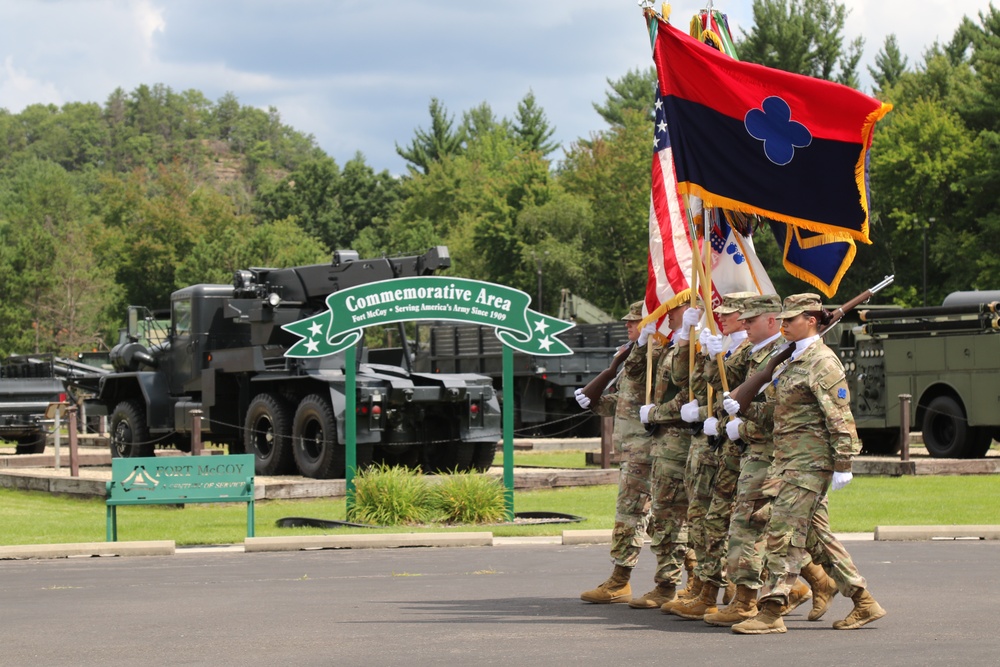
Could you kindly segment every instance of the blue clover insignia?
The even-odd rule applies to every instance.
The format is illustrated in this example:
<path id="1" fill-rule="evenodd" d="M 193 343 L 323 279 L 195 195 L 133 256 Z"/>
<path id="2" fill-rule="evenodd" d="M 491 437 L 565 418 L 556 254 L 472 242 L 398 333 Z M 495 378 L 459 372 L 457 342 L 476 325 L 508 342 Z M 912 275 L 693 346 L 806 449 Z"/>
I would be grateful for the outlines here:
<path id="1" fill-rule="evenodd" d="M 788 165 L 794 157 L 795 149 L 809 146 L 812 140 L 811 132 L 801 123 L 791 120 L 791 109 L 786 101 L 776 96 L 770 96 L 763 101 L 760 109 L 752 109 L 747 112 L 744 123 L 749 134 L 756 139 L 763 142 L 765 155 L 772 162 L 780 166 Z"/>
<path id="2" fill-rule="evenodd" d="M 745 261 L 745 257 L 739 250 L 738 246 L 734 243 L 729 243 L 726 248 L 726 252 L 731 256 L 734 263 L 738 265 L 743 263 Z"/>

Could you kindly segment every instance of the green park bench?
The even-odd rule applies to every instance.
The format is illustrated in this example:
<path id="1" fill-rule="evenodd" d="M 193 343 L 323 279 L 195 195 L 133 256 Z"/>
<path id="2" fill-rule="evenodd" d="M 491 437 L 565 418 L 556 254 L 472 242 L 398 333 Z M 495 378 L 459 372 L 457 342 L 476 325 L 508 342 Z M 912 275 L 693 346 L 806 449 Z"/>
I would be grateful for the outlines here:
<path id="1" fill-rule="evenodd" d="M 241 455 L 116 458 L 112 460 L 112 480 L 106 483 L 107 541 L 117 541 L 117 506 L 124 505 L 179 504 L 221 502 L 247 502 L 247 537 L 254 537 L 254 454 Z"/>

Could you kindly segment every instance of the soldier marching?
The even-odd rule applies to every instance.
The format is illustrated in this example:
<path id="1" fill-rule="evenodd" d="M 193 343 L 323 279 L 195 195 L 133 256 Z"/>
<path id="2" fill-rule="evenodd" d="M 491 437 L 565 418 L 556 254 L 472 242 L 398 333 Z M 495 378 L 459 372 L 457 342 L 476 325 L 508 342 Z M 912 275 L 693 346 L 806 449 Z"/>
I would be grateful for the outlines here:
<path id="1" fill-rule="evenodd" d="M 791 295 L 782 303 L 778 295 L 728 294 L 715 312 L 724 324 L 722 335 L 703 330 L 692 367 L 687 348 L 701 311 L 685 308 L 678 299 L 669 313 L 673 334 L 667 348 L 657 351 L 654 399 L 648 404 L 640 393 L 629 402 L 628 418 L 651 427 L 641 433 L 649 442 L 650 533 L 658 559 L 656 588 L 631 606 L 651 609 L 658 600 L 663 611 L 730 628 L 735 634 L 769 634 L 786 632 L 782 617 L 804 601 L 814 600 L 807 619 L 819 621 L 838 592 L 855 602 L 849 616 L 832 624 L 835 629 L 857 629 L 885 615 L 844 547 L 830 531 L 827 492 L 841 488 L 851 480 L 851 460 L 860 449 L 843 368 L 835 354 L 824 344 L 819 331 L 832 319 L 814 293 Z M 790 360 L 776 370 L 771 381 L 742 411 L 737 400 L 721 394 L 721 374 L 737 385 L 752 375 L 788 345 L 794 346 Z M 688 588 L 674 599 L 688 536 L 697 549 L 698 565 L 688 576 Z M 639 373 L 647 352 L 636 346 L 625 365 L 627 373 Z M 717 608 L 717 594 L 728 585 L 733 595 L 725 608 Z M 643 342 L 654 347 L 653 336 Z"/>

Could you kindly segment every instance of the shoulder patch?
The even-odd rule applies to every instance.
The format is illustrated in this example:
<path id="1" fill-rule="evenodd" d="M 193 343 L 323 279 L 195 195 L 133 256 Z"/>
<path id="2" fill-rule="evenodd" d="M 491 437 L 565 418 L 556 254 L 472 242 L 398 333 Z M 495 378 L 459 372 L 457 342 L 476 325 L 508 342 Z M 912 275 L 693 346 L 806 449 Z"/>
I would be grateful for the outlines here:
<path id="1" fill-rule="evenodd" d="M 847 396 L 847 392 L 846 388 L 842 387 L 837 390 L 837 395 L 839 399 L 845 399 Z"/>
<path id="2" fill-rule="evenodd" d="M 836 367 L 825 369 L 825 373 L 821 368 L 820 372 L 821 374 L 818 379 L 818 383 L 823 390 L 828 391 L 845 380 L 845 375 L 842 369 Z"/>

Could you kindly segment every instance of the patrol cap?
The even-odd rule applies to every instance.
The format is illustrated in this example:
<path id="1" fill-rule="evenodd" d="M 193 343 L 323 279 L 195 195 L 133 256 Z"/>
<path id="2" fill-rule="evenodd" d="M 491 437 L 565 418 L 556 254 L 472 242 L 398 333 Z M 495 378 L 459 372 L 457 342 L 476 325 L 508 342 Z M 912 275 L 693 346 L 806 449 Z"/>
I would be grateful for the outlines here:
<path id="1" fill-rule="evenodd" d="M 818 311 L 823 310 L 822 303 L 818 294 L 812 293 L 802 293 L 788 296 L 784 301 L 783 308 L 777 317 L 781 319 L 791 318 L 808 311 Z"/>
<path id="2" fill-rule="evenodd" d="M 744 309 L 738 320 L 747 320 L 766 313 L 779 313 L 782 309 L 781 298 L 776 294 L 766 294 L 747 298 L 744 303 Z"/>
<path id="3" fill-rule="evenodd" d="M 629 311 L 621 319 L 624 321 L 639 321 L 643 319 L 642 313 L 644 302 L 641 300 L 634 303 L 629 307 Z"/>
<path id="4" fill-rule="evenodd" d="M 757 293 L 751 292 L 737 292 L 724 295 L 722 304 L 714 308 L 713 312 L 720 315 L 729 314 L 742 311 L 744 302 L 747 298 L 757 296 Z"/>

